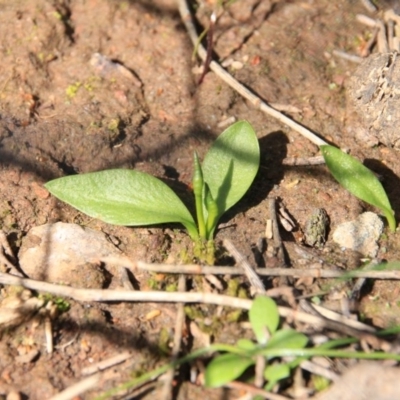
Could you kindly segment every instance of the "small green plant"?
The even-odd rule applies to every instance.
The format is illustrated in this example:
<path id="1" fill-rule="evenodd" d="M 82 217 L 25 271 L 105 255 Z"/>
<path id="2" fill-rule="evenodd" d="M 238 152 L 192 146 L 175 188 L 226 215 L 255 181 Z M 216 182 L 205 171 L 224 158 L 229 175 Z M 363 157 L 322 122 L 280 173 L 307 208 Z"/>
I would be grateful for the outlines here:
<path id="1" fill-rule="evenodd" d="M 133 170 L 116 169 L 65 177 L 50 181 L 44 186 L 55 196 L 88 215 L 116 225 L 134 226 L 177 222 L 183 224 L 193 240 L 212 240 L 220 217 L 243 197 L 252 183 L 259 168 L 260 152 L 257 137 L 251 125 L 245 121 L 240 121 L 227 128 L 216 140 L 206 155 L 201 166 L 196 152 L 194 156 L 194 166 L 193 187 L 197 218 L 197 223 L 185 205 L 173 191 L 160 180 L 148 174 Z"/>
<path id="2" fill-rule="evenodd" d="M 99 396 L 97 400 L 107 399 L 123 389 L 131 389 L 139 387 L 161 375 L 170 369 L 174 369 L 188 362 L 192 362 L 198 358 L 214 354 L 214 358 L 209 363 L 205 372 L 205 384 L 209 387 L 219 387 L 241 377 L 246 370 L 254 366 L 258 357 L 265 357 L 266 365 L 264 371 L 265 389 L 270 390 L 280 381 L 289 377 L 293 369 L 300 365 L 302 361 L 317 356 L 323 357 L 380 360 L 395 360 L 400 361 L 400 355 L 383 351 L 359 352 L 351 350 L 341 349 L 345 346 L 354 345 L 359 339 L 350 337 L 331 340 L 314 347 L 308 347 L 308 336 L 289 328 L 279 329 L 280 322 L 279 309 L 271 298 L 259 296 L 253 302 L 249 312 L 249 318 L 256 340 L 239 339 L 235 345 L 216 343 L 204 348 L 198 349 L 183 357 L 161 366 L 108 391 Z M 378 336 L 391 335 L 400 333 L 400 327 L 398 326 L 377 333 Z"/>
<path id="3" fill-rule="evenodd" d="M 390 228 L 393 233 L 396 229 L 396 222 L 394 216 L 394 212 L 391 206 L 386 193 L 381 184 L 371 170 L 370 170 L 353 157 L 347 154 L 335 147 L 327 145 L 322 145 L 320 147 L 327 166 L 334 178 L 346 189 L 351 193 L 360 199 L 380 209 L 387 219 Z"/>
<path id="4" fill-rule="evenodd" d="M 217 356 L 211 361 L 207 367 L 205 375 L 205 382 L 208 387 L 218 387 L 230 382 L 238 378 L 250 367 L 255 365 L 258 356 L 265 356 L 268 362 L 264 371 L 264 377 L 267 382 L 265 389 L 270 391 L 279 380 L 290 377 L 291 369 L 299 364 L 299 357 L 290 362 L 273 363 L 273 351 L 284 349 L 290 350 L 297 349 L 304 349 L 308 342 L 307 336 L 294 330 L 289 328 L 283 329 L 278 329 L 280 321 L 279 313 L 276 304 L 271 298 L 259 296 L 255 299 L 249 312 L 249 319 L 257 341 L 256 343 L 248 339 L 239 339 L 234 347 L 223 354 Z M 272 353 L 268 356 L 266 352 Z"/>
<path id="5" fill-rule="evenodd" d="M 264 357 L 266 362 L 263 376 L 266 382 L 264 389 L 270 391 L 279 381 L 289 378 L 293 369 L 299 366 L 302 361 L 314 356 L 362 359 L 400 359 L 399 355 L 382 352 L 376 352 L 368 353 L 342 350 L 337 348 L 355 343 L 359 340 L 353 337 L 331 340 L 314 347 L 307 347 L 309 341 L 306 335 L 289 328 L 279 329 L 280 319 L 278 308 L 276 304 L 271 298 L 259 296 L 253 302 L 249 312 L 249 319 L 257 342 L 246 339 L 239 339 L 235 345 L 214 344 L 209 348 L 224 353 L 216 355 L 208 365 L 205 372 L 205 385 L 209 387 L 219 387 L 239 378 L 243 375 L 245 371 L 254 366 L 258 357 Z M 380 335 L 393 333 L 399 331 L 399 327 L 395 327 L 392 331 L 382 331 Z"/>

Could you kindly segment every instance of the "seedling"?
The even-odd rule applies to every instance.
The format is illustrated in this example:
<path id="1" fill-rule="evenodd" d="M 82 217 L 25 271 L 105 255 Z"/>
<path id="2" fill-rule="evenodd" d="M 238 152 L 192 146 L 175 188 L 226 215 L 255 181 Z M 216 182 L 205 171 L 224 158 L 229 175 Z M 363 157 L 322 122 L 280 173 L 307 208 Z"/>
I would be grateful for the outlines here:
<path id="1" fill-rule="evenodd" d="M 259 296 L 255 299 L 249 312 L 249 319 L 257 342 L 246 339 L 239 339 L 235 346 L 220 344 L 215 344 L 210 347 L 223 353 L 214 357 L 207 367 L 205 373 L 205 385 L 211 387 L 218 387 L 226 384 L 241 377 L 245 371 L 254 366 L 258 357 L 264 357 L 266 361 L 263 375 L 265 382 L 264 390 L 271 391 L 279 381 L 289 378 L 293 369 L 299 366 L 302 361 L 315 356 L 362 359 L 400 359 L 399 355 L 382 352 L 367 353 L 342 350 L 337 348 L 355 343 L 359 340 L 351 337 L 340 339 L 331 340 L 314 347 L 307 347 L 309 341 L 306 335 L 289 328 L 279 329 L 280 319 L 277 305 L 271 298 Z M 396 327 L 392 332 L 398 332 L 400 327 Z M 393 333 L 382 331 L 380 335 Z"/>
<path id="2" fill-rule="evenodd" d="M 214 354 L 214 357 L 207 366 L 205 373 L 205 385 L 209 387 L 218 387 L 240 378 L 244 372 L 254 366 L 258 357 L 265 357 L 266 364 L 263 374 L 265 381 L 264 390 L 270 390 L 279 382 L 290 377 L 292 370 L 300 365 L 302 361 L 315 357 L 341 358 L 400 361 L 400 355 L 382 351 L 360 352 L 340 348 L 346 346 L 353 345 L 359 341 L 357 338 L 349 337 L 331 340 L 314 347 L 309 346 L 309 340 L 306 335 L 289 328 L 279 329 L 280 323 L 279 311 L 276 304 L 271 298 L 260 296 L 254 300 L 249 311 L 249 318 L 256 341 L 241 339 L 234 345 L 219 343 L 212 344 L 208 347 L 199 349 L 183 357 L 161 366 L 104 393 L 97 400 L 107 399 L 124 389 L 131 389 L 139 387 L 170 370 L 197 359 Z M 378 336 L 398 334 L 400 330 L 399 326 L 379 332 Z M 252 376 L 247 374 L 246 379 Z"/>
<path id="3" fill-rule="evenodd" d="M 213 239 L 219 219 L 225 212 L 240 200 L 250 187 L 259 168 L 260 152 L 257 137 L 251 125 L 245 121 L 240 121 L 227 128 L 216 140 L 206 155 L 201 166 L 196 152 L 194 156 L 194 164 L 193 187 L 197 218 L 197 223 L 185 205 L 173 191 L 162 181 L 148 174 L 134 170 L 120 169 L 108 170 L 79 175 L 68 176 L 50 181 L 45 186 L 53 195 L 90 216 L 115 225 L 136 226 L 169 223 L 182 223 L 193 240 L 209 241 Z"/>
<path id="4" fill-rule="evenodd" d="M 264 378 L 268 381 L 265 390 L 271 390 L 278 381 L 290 377 L 291 369 L 299 364 L 299 358 L 295 358 L 292 362 L 272 363 L 274 349 L 275 350 L 287 349 L 288 351 L 295 349 L 304 349 L 308 342 L 307 336 L 292 329 L 282 329 L 278 330 L 280 319 L 278 309 L 275 302 L 271 298 L 265 297 L 257 297 L 253 302 L 252 306 L 249 312 L 249 319 L 257 341 L 256 343 L 248 339 L 239 339 L 234 347 L 229 351 L 214 358 L 207 367 L 205 375 L 206 385 L 212 387 L 218 387 L 230 382 L 238 378 L 250 367 L 254 366 L 258 356 L 264 356 L 270 362 L 266 364 L 264 372 Z"/>

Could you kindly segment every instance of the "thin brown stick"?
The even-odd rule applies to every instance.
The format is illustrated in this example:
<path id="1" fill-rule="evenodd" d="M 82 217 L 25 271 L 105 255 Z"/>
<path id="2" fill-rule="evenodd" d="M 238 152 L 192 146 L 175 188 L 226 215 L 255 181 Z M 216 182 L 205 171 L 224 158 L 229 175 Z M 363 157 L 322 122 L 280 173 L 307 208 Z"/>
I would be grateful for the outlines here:
<path id="1" fill-rule="evenodd" d="M 81 394 L 99 385 L 100 378 L 100 374 L 97 374 L 83 379 L 77 383 L 71 386 L 59 393 L 51 397 L 49 400 L 71 400 L 77 397 Z"/>
<path id="2" fill-rule="evenodd" d="M 316 156 L 312 157 L 304 158 L 292 157 L 288 157 L 282 160 L 282 164 L 284 165 L 295 166 L 306 166 L 317 165 L 321 165 L 325 164 L 325 160 L 323 156 Z"/>
<path id="3" fill-rule="evenodd" d="M 363 61 L 363 57 L 358 56 L 356 55 L 350 54 L 340 50 L 333 50 L 333 55 L 334 55 L 347 61 L 348 61 L 359 64 Z"/>
<path id="4" fill-rule="evenodd" d="M 17 277 L 8 274 L 0 273 L 0 283 L 8 285 L 21 286 L 28 289 L 46 292 L 74 299 L 80 301 L 108 302 L 115 301 L 148 302 L 157 302 L 176 303 L 174 302 L 212 304 L 232 307 L 236 308 L 249 309 L 251 305 L 251 300 L 237 298 L 229 296 L 210 293 L 194 293 L 196 292 L 183 293 L 175 292 L 175 293 L 156 291 L 137 291 L 115 290 L 89 289 L 76 288 L 39 281 L 31 279 Z"/>
<path id="5" fill-rule="evenodd" d="M 279 252 L 278 256 L 281 257 L 283 263 L 285 264 L 285 255 L 282 240 L 280 235 L 278 222 L 276 210 L 276 199 L 273 197 L 269 197 L 268 200 L 268 205 L 269 217 L 272 221 L 273 239 L 274 243 L 274 247 L 279 250 Z M 286 275 L 280 275 L 283 276 L 288 276 Z"/>
<path id="6" fill-rule="evenodd" d="M 378 10 L 376 6 L 372 1 L 368 0 L 361 0 L 362 5 L 365 7 L 367 11 L 373 13 L 377 11 Z"/>
<path id="7" fill-rule="evenodd" d="M 262 388 L 264 384 L 265 380 L 264 379 L 264 372 L 266 367 L 266 363 L 267 361 L 264 355 L 258 355 L 256 358 L 255 370 L 254 385 L 259 388 Z"/>
<path id="8" fill-rule="evenodd" d="M 133 357 L 133 354 L 128 351 L 126 351 L 106 359 L 84 368 L 80 371 L 83 376 L 87 375 L 91 375 L 95 373 L 99 372 L 112 367 L 123 362 L 132 357 Z"/>
<path id="9" fill-rule="evenodd" d="M 327 329 L 335 331 L 345 335 L 358 338 L 365 341 L 370 344 L 373 348 L 377 349 L 381 349 L 385 351 L 390 351 L 391 346 L 388 342 L 384 340 L 379 338 L 372 333 L 354 328 L 354 327 L 339 321 L 334 321 L 325 317 L 318 311 L 309 303 L 302 299 L 300 302 L 302 308 L 308 312 L 312 313 L 316 316 L 323 318 L 325 326 Z"/>
<path id="10" fill-rule="evenodd" d="M 229 383 L 225 385 L 225 386 L 230 388 L 239 390 L 246 391 L 254 395 L 258 395 L 263 397 L 264 399 L 271 400 L 289 400 L 288 398 L 281 395 L 272 393 L 243 382 L 235 381 L 233 381 Z"/>
<path id="11" fill-rule="evenodd" d="M 377 27 L 377 23 L 376 19 L 372 18 L 362 14 L 357 14 L 355 18 L 356 18 L 357 21 L 369 27 Z"/>
<path id="12" fill-rule="evenodd" d="M 393 9 L 388 9 L 384 14 L 384 19 L 387 23 L 389 20 L 393 20 L 397 25 L 400 25 L 400 16 L 395 13 Z"/>
<path id="13" fill-rule="evenodd" d="M 348 272 L 344 272 L 336 270 L 328 270 L 317 268 L 312 268 L 304 270 L 287 268 L 258 268 L 254 271 L 261 276 L 286 276 L 296 278 L 300 278 L 309 277 L 327 279 L 341 278 L 343 279 L 364 278 L 384 280 L 400 280 L 400 270 L 374 271 L 369 271 L 361 270 Z M 139 261 L 136 265 L 138 269 L 154 272 L 165 273 L 179 273 L 198 275 L 214 274 L 223 275 L 243 275 L 243 268 L 235 267 L 214 266 L 186 265 L 156 264 L 151 264 Z"/>
<path id="14" fill-rule="evenodd" d="M 239 82 L 215 61 L 211 61 L 210 65 L 210 69 L 220 77 L 224 81 L 241 95 L 252 103 L 257 108 L 291 128 L 305 137 L 318 146 L 326 144 L 328 143 L 309 130 L 265 103 L 261 99 Z M 192 18 L 189 8 L 185 0 L 177 0 L 179 11 L 183 22 L 194 46 L 198 44 L 199 40 Z M 199 44 L 198 49 L 198 54 L 203 61 L 207 58 L 207 53 L 203 46 Z"/>
<path id="15" fill-rule="evenodd" d="M 311 312 L 310 310 L 310 314 L 316 315 L 315 310 L 320 315 L 325 318 L 332 321 L 338 322 L 360 331 L 366 331 L 372 333 L 376 332 L 376 329 L 357 320 L 355 320 L 350 317 L 348 317 L 336 312 L 319 305 L 313 304 L 307 302 L 308 306 L 313 308 Z"/>
<path id="16" fill-rule="evenodd" d="M 224 239 L 223 242 L 224 247 L 228 250 L 231 255 L 233 256 L 240 268 L 242 268 L 254 292 L 261 294 L 265 294 L 265 288 L 261 280 L 256 273 L 253 268 L 247 260 L 236 248 L 229 239 Z"/>
<path id="17" fill-rule="evenodd" d="M 308 360 L 304 360 L 300 365 L 301 368 L 313 374 L 322 376 L 332 381 L 337 381 L 339 377 L 339 375 L 334 372 L 333 371 L 315 363 Z"/>
<path id="18" fill-rule="evenodd" d="M 173 340 L 172 357 L 171 362 L 176 361 L 179 355 L 181 347 L 182 335 L 184 319 L 185 319 L 184 304 L 179 302 L 178 307 L 177 316 L 175 325 L 174 342 Z M 166 400 L 172 400 L 172 391 L 173 381 L 175 373 L 175 369 L 171 369 L 165 374 L 165 378 L 162 392 L 161 399 Z M 186 278 L 183 274 L 179 277 L 178 288 L 178 292 L 186 292 Z"/>
<path id="19" fill-rule="evenodd" d="M 60 296 L 72 298 L 78 301 L 111 302 L 113 301 L 148 302 L 164 302 L 173 303 L 177 302 L 186 303 L 196 303 L 211 304 L 242 309 L 249 310 L 253 302 L 248 299 L 242 299 L 224 295 L 220 295 L 212 293 L 194 293 L 190 292 L 178 293 L 151 291 L 148 292 L 140 291 L 133 292 L 129 291 L 91 289 L 82 289 L 33 280 L 0 273 L 0 284 L 20 286 L 33 290 L 46 292 Z M 286 307 L 278 307 L 279 313 L 282 317 L 292 320 L 312 325 L 316 327 L 324 327 L 323 319 L 303 312 L 294 310 Z"/>
<path id="20" fill-rule="evenodd" d="M 204 78 L 208 71 L 209 67 L 209 65 L 212 59 L 213 43 L 213 36 L 216 19 L 216 14 L 214 11 L 211 15 L 210 19 L 210 23 L 207 34 L 207 52 L 206 57 L 204 61 L 203 71 L 198 81 L 198 85 L 199 85 L 203 82 Z"/>
<path id="21" fill-rule="evenodd" d="M 46 346 L 47 352 L 48 354 L 52 354 L 54 349 L 53 337 L 52 322 L 49 316 L 46 316 L 45 319 L 44 323 L 44 327 L 46 342 Z"/>
<path id="22" fill-rule="evenodd" d="M 389 47 L 388 40 L 386 36 L 386 27 L 383 21 L 379 20 L 376 21 L 376 22 L 379 29 L 377 36 L 378 50 L 379 53 L 388 53 L 389 51 Z"/>
<path id="23" fill-rule="evenodd" d="M 16 259 L 11 247 L 8 242 L 6 234 L 1 230 L 0 231 L 0 265 L 2 264 L 12 273 L 19 276 L 22 276 L 22 273 L 17 269 L 13 263 L 15 263 Z"/>

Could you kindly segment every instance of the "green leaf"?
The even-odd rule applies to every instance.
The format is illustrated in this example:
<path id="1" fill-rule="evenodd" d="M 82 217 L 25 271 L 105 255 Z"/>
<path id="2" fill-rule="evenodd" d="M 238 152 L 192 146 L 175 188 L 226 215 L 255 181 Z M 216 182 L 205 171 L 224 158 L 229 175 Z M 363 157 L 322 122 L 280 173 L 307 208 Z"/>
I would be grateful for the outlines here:
<path id="1" fill-rule="evenodd" d="M 112 224 L 119 225 L 133 226 L 177 222 L 183 224 L 188 230 L 190 235 L 194 240 L 198 235 L 194 220 L 187 208 L 172 190 L 160 180 L 148 174 L 133 170 L 115 169 L 65 177 L 50 181 L 45 186 L 53 195 L 72 206 L 90 216 Z"/>
<path id="2" fill-rule="evenodd" d="M 252 341 L 248 339 L 244 338 L 240 339 L 239 339 L 236 344 L 238 348 L 251 352 L 256 349 L 256 344 Z"/>
<path id="3" fill-rule="evenodd" d="M 218 210 L 218 218 L 226 211 L 240 200 L 250 187 L 259 169 L 260 155 L 259 145 L 257 137 L 251 125 L 246 121 L 239 121 L 228 128 L 218 137 L 206 155 L 202 165 L 204 180 L 208 185 L 213 198 L 217 202 Z"/>
<path id="4" fill-rule="evenodd" d="M 254 364 L 254 360 L 248 357 L 230 353 L 228 353 L 218 356 L 211 361 L 208 365 L 205 372 L 205 385 L 208 387 L 219 387 L 240 377 L 247 368 Z"/>
<path id="5" fill-rule="evenodd" d="M 289 378 L 290 374 L 290 367 L 286 364 L 276 364 L 274 365 L 270 365 L 265 368 L 264 373 L 264 377 L 268 382 L 266 386 L 264 387 L 266 391 L 271 391 L 276 384 L 278 382 L 283 379 Z"/>
<path id="6" fill-rule="evenodd" d="M 268 338 L 269 334 L 273 334 L 278 327 L 280 319 L 278 309 L 275 302 L 271 298 L 263 296 L 258 296 L 253 302 L 251 307 L 249 311 L 249 319 L 253 330 L 257 339 L 258 343 L 263 344 L 267 343 Z"/>
<path id="7" fill-rule="evenodd" d="M 347 190 L 360 199 L 380 209 L 384 214 L 388 221 L 390 229 L 394 232 L 396 228 L 396 223 L 393 211 L 385 191 L 381 184 L 374 174 L 365 166 L 353 157 L 347 154 L 335 147 L 327 145 L 322 145 L 320 147 L 327 166 L 334 178 Z"/>
<path id="8" fill-rule="evenodd" d="M 274 333 L 269 340 L 265 348 L 266 349 L 300 349 L 304 348 L 307 344 L 308 340 L 307 336 L 292 329 L 283 329 Z"/>

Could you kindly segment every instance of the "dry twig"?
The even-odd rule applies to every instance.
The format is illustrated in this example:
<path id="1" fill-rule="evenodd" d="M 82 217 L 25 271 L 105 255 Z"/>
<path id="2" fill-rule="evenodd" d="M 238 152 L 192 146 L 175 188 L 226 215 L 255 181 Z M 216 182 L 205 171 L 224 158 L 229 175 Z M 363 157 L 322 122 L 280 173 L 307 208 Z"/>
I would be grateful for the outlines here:
<path id="1" fill-rule="evenodd" d="M 362 5 L 365 7 L 367 11 L 373 13 L 377 11 L 378 10 L 376 6 L 372 1 L 368 0 L 361 0 Z"/>
<path id="2" fill-rule="evenodd" d="M 272 393 L 243 382 L 235 381 L 233 381 L 229 383 L 225 385 L 225 386 L 230 388 L 239 390 L 246 391 L 254 395 L 258 395 L 268 400 L 288 400 L 288 398 L 284 396 L 277 394 Z"/>
<path id="3" fill-rule="evenodd" d="M 369 327 L 367 332 L 365 329 L 361 330 L 354 328 L 350 322 L 353 320 L 342 318 L 340 322 L 329 319 L 322 315 L 320 306 L 318 310 L 313 306 L 304 300 L 301 300 L 300 303 L 301 307 L 308 312 L 312 313 L 316 316 L 320 316 L 324 321 L 326 328 L 340 333 L 349 336 L 358 338 L 366 342 L 376 349 L 381 349 L 385 351 L 389 351 L 391 347 L 390 343 L 384 340 L 379 338 L 372 333 L 370 333 L 371 327 Z M 347 323 L 343 322 L 347 321 Z"/>
<path id="4" fill-rule="evenodd" d="M 172 357 L 171 362 L 177 360 L 180 351 L 182 338 L 182 333 L 185 316 L 184 308 L 184 304 L 180 303 L 178 306 L 177 318 L 176 318 L 174 339 L 173 344 L 172 353 Z M 163 390 L 161 395 L 161 399 L 168 400 L 172 399 L 172 389 L 173 381 L 175 373 L 175 369 L 170 369 L 166 374 L 164 382 Z M 178 292 L 186 292 L 186 278 L 182 274 L 179 278 L 178 287 Z"/>
<path id="5" fill-rule="evenodd" d="M 188 303 L 196 303 L 211 304 L 249 310 L 253 301 L 246 299 L 242 299 L 230 296 L 209 293 L 177 292 L 173 293 L 169 292 L 149 291 L 148 292 L 92 289 L 82 289 L 22 278 L 6 274 L 0 273 L 0 284 L 20 286 L 33 290 L 46 292 L 60 296 L 72 298 L 78 301 L 110 302 L 115 301 L 147 302 Z M 284 307 L 278 307 L 280 316 L 287 319 L 312 325 L 316 328 L 323 327 L 324 325 L 323 319 L 303 312 Z M 366 329 L 369 326 L 365 325 Z"/>
<path id="6" fill-rule="evenodd" d="M 285 254 L 282 241 L 279 230 L 278 220 L 276 210 L 276 199 L 272 197 L 268 197 L 268 203 L 269 217 L 272 221 L 273 238 L 274 244 L 274 248 L 279 250 L 278 251 L 278 255 L 282 260 L 283 265 L 285 265 Z M 289 275 L 280 275 L 282 277 L 287 276 Z M 283 282 L 281 283 L 285 283 L 287 282 Z"/>
<path id="7" fill-rule="evenodd" d="M 329 380 L 334 381 L 338 380 L 339 377 L 340 376 L 331 370 L 308 360 L 305 360 L 301 362 L 300 366 L 303 370 L 307 370 L 309 372 L 313 374 L 322 376 Z"/>
<path id="8" fill-rule="evenodd" d="M 96 374 L 82 380 L 59 393 L 49 399 L 50 400 L 71 400 L 78 397 L 82 393 L 95 387 L 99 384 L 100 378 L 100 374 Z"/>
<path id="9" fill-rule="evenodd" d="M 112 367 L 125 361 L 133 356 L 129 351 L 125 351 L 120 354 L 118 354 L 107 359 L 96 363 L 87 367 L 86 367 L 81 370 L 81 374 L 85 376 L 86 375 L 91 375 L 95 373 L 99 372 Z"/>
<path id="10" fill-rule="evenodd" d="M 313 157 L 304 158 L 292 157 L 288 157 L 284 159 L 283 159 L 282 163 L 283 165 L 294 166 L 306 166 L 317 165 L 321 165 L 325 164 L 325 160 L 323 156 L 315 156 Z"/>
<path id="11" fill-rule="evenodd" d="M 349 272 L 344 272 L 337 270 L 317 268 L 302 269 L 280 268 L 258 268 L 254 271 L 261 276 L 284 276 L 296 278 L 313 277 L 313 278 L 332 279 L 337 278 L 342 279 L 365 278 L 383 280 L 400 280 L 400 270 L 387 270 L 379 271 L 357 270 Z M 124 258 L 119 260 L 113 258 L 113 262 L 122 262 L 130 267 L 133 272 L 137 269 L 148 271 L 162 273 L 178 273 L 198 275 L 210 275 L 214 274 L 223 275 L 243 275 L 243 269 L 238 267 L 212 266 L 203 266 L 195 264 L 184 265 L 164 264 L 155 264 L 139 261 L 136 263 Z"/>
<path id="12" fill-rule="evenodd" d="M 0 265 L 3 264 L 7 269 L 8 267 L 9 271 L 15 275 L 22 276 L 21 272 L 17 269 L 13 263 L 17 262 L 16 261 L 15 255 L 14 255 L 10 245 L 9 244 L 5 233 L 1 230 L 0 231 Z"/>
<path id="13" fill-rule="evenodd" d="M 224 239 L 223 244 L 224 246 L 234 258 L 239 266 L 243 269 L 244 273 L 249 281 L 254 292 L 261 294 L 265 294 L 265 288 L 261 280 L 257 274 L 247 260 L 235 247 L 228 239 Z"/>

